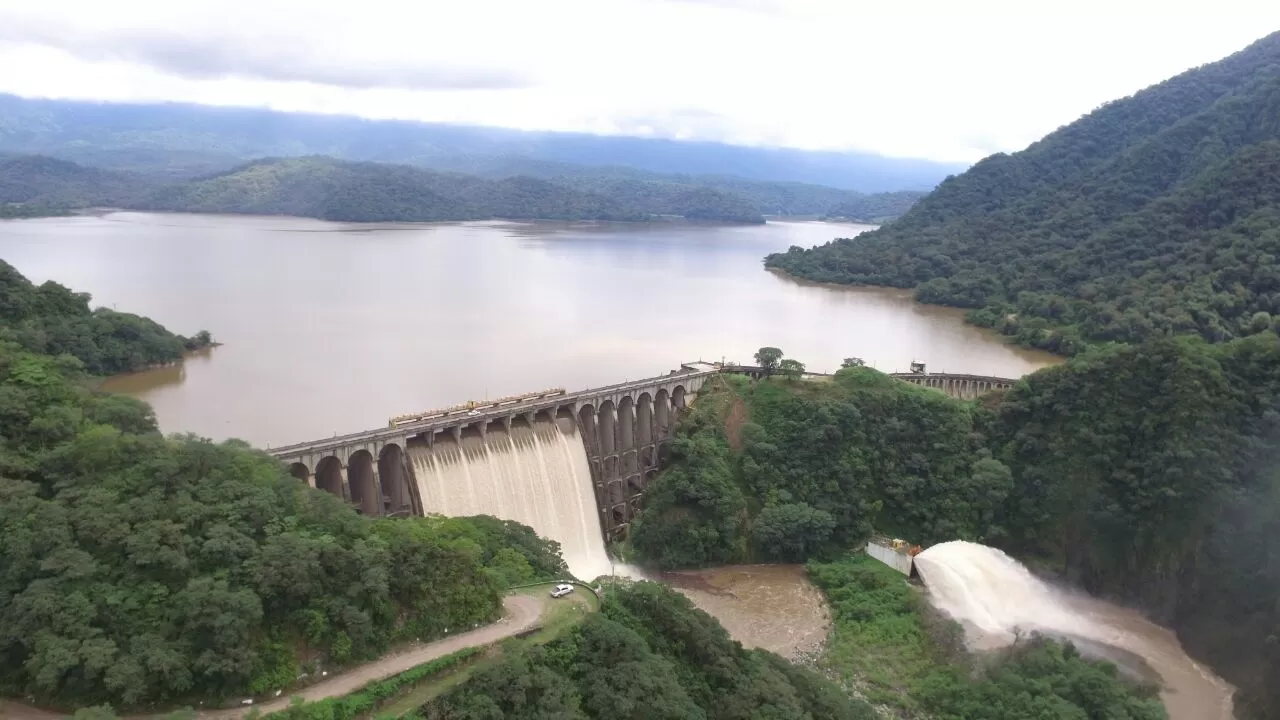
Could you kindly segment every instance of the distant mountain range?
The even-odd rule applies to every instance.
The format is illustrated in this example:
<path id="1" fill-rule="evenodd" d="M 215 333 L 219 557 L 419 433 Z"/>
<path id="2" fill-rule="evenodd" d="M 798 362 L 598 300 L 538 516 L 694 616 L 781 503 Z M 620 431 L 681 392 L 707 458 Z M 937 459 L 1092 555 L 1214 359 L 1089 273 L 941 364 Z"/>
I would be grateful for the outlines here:
<path id="1" fill-rule="evenodd" d="M 806 151 L 660 139 L 526 131 L 401 121 L 377 121 L 348 117 L 176 104 L 119 104 L 27 99 L 0 94 L 0 152 L 47 155 L 111 169 L 153 172 L 159 169 L 186 176 L 216 172 L 256 158 L 325 155 L 341 159 L 404 164 L 485 176 L 493 173 L 543 175 L 526 161 L 630 168 L 651 173 L 730 176 L 755 181 L 809 183 L 865 193 L 930 190 L 946 176 L 963 171 L 966 165 L 888 158 L 868 153 Z"/>
<path id="2" fill-rule="evenodd" d="M 105 170 L 47 156 L 0 156 L 0 218 L 61 214 L 87 207 L 106 206 L 169 211 L 292 215 L 351 222 L 418 222 L 499 218 L 524 219 L 643 221 L 663 217 L 712 222 L 760 223 L 765 211 L 835 216 L 871 221 L 903 213 L 921 193 L 904 192 L 870 195 L 803 184 L 759 183 L 729 178 L 671 177 L 621 169 L 591 168 L 545 164 L 517 168 L 541 173 L 508 175 L 495 167 L 484 177 L 391 164 L 347 161 L 321 156 L 260 159 L 197 178 L 175 178 L 170 172 Z"/>

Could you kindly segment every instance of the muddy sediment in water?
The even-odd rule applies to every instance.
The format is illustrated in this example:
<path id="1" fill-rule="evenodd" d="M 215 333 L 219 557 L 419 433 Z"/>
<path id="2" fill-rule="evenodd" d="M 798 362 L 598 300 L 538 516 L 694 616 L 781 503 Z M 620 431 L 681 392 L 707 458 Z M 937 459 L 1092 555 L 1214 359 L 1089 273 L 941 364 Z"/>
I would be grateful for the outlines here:
<path id="1" fill-rule="evenodd" d="M 742 565 L 701 570 L 663 573 L 658 579 L 690 598 L 695 605 L 717 619 L 733 638 L 748 648 L 763 648 L 792 660 L 800 660 L 820 653 L 831 628 L 831 618 L 823 593 L 809 581 L 802 565 Z"/>

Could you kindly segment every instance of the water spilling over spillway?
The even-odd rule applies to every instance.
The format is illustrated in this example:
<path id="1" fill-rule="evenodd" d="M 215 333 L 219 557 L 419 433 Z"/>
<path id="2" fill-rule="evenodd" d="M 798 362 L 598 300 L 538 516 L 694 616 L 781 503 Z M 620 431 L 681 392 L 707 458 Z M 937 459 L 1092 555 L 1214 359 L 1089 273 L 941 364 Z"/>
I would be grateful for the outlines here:
<path id="1" fill-rule="evenodd" d="M 979 544 L 962 541 L 952 541 L 933 546 L 915 558 L 915 565 L 928 588 L 932 603 L 969 629 L 974 643 L 981 646 L 1006 644 L 1013 640 L 1015 628 L 1029 632 L 1034 630 L 1092 638 L 1096 630 L 1088 619 L 1072 613 L 1053 589 L 1030 573 L 1025 567 L 1001 551 Z"/>
<path id="2" fill-rule="evenodd" d="M 967 639 L 976 647 L 988 649 L 1008 644 L 1014 639 L 1016 630 L 1035 631 L 1083 642 L 1086 648 L 1095 644 L 1102 653 L 1124 666 L 1123 655 L 1110 655 L 1108 648 L 1139 656 L 1149 670 L 1157 674 L 1163 687 L 1161 695 L 1172 720 L 1231 720 L 1233 688 L 1188 657 L 1172 632 L 1143 618 L 1139 613 L 1092 598 L 1054 588 L 1031 574 L 1025 567 L 1001 551 L 979 544 L 959 540 L 935 545 L 915 557 L 915 565 L 928 590 L 930 602 L 965 627 Z"/>
<path id="3" fill-rule="evenodd" d="M 493 424 L 483 438 L 473 427 L 462 434 L 460 443 L 448 434 L 437 436 L 432 445 L 410 442 L 408 451 L 425 510 L 429 513 L 459 516 L 486 514 L 527 524 L 540 535 L 558 541 L 571 573 L 585 581 L 610 573 L 610 561 L 604 546 L 586 452 L 574 420 L 563 416 L 553 421 L 542 416 L 531 426 L 522 418 L 515 419 L 509 430 Z"/>

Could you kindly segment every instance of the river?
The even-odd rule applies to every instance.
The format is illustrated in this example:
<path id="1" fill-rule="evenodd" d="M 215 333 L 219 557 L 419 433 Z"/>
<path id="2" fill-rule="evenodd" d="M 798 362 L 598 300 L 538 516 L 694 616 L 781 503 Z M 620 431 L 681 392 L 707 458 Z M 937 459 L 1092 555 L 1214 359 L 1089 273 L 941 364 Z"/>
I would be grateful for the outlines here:
<path id="1" fill-rule="evenodd" d="M 916 304 L 902 290 L 818 288 L 764 271 L 760 260 L 768 253 L 856 234 L 869 226 L 812 222 L 772 222 L 758 226 L 502 222 L 354 225 L 299 218 L 118 212 L 95 216 L 0 222 L 0 256 L 37 283 L 51 279 L 94 296 L 94 303 L 147 315 L 183 335 L 208 328 L 223 345 L 174 367 L 112 379 L 106 387 L 151 402 L 163 430 L 276 445 L 383 426 L 390 415 L 549 387 L 584 388 L 664 373 L 695 359 L 748 361 L 759 346 L 776 345 L 817 371 L 832 371 L 844 357 L 857 356 L 884 371 L 905 371 L 912 360 L 927 362 L 929 370 L 1018 377 L 1058 359 L 1010 346 L 991 333 L 965 324 L 959 310 Z"/>

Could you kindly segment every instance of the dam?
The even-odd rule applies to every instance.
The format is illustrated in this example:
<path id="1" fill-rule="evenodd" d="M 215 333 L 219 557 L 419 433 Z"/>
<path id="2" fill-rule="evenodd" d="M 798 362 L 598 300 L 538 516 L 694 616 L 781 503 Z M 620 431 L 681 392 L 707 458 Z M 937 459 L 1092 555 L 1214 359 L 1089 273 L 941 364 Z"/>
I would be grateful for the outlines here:
<path id="1" fill-rule="evenodd" d="M 713 363 L 686 363 L 665 375 L 574 392 L 553 390 L 392 418 L 387 427 L 271 449 L 269 453 L 287 463 L 294 476 L 344 499 L 369 516 L 450 515 L 489 514 L 527 524 L 541 535 L 558 541 L 574 575 L 587 580 L 610 571 L 603 542 L 624 538 L 633 517 L 643 506 L 644 494 L 658 471 L 659 456 L 679 417 L 708 379 L 723 371 Z"/>
<path id="2" fill-rule="evenodd" d="M 764 369 L 699 361 L 684 364 L 664 375 L 574 392 L 554 389 L 393 417 L 385 427 L 271 449 L 269 453 L 288 464 L 292 476 L 346 500 L 368 516 L 490 515 L 527 524 L 541 535 L 558 541 L 572 571 L 586 581 L 610 570 L 605 544 L 625 537 L 659 468 L 661 454 L 679 418 L 708 380 L 723 372 L 759 378 Z M 964 376 L 913 373 L 902 378 L 967 398 L 980 390 L 1011 386 L 1015 381 L 988 377 L 980 387 Z"/>

